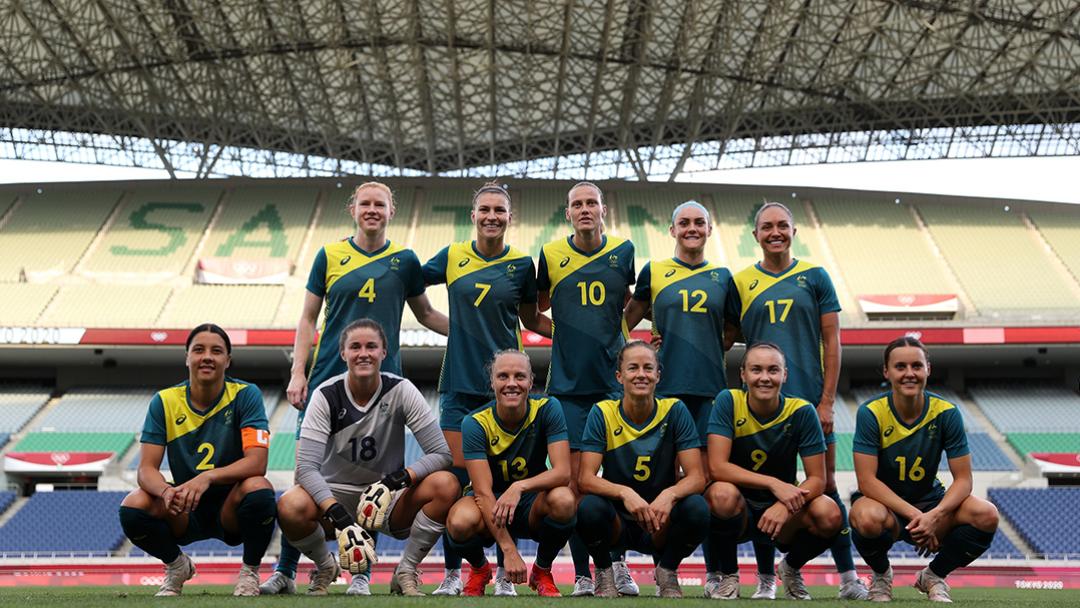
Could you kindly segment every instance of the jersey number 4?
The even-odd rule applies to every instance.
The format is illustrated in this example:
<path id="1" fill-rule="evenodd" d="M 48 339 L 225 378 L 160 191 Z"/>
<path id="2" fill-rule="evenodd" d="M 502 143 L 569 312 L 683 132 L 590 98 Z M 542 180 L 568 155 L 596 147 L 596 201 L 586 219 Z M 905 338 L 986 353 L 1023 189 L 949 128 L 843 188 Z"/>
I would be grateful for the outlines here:
<path id="1" fill-rule="evenodd" d="M 374 278 L 369 278 L 362 286 L 358 293 L 358 298 L 367 300 L 369 304 L 374 302 L 376 297 L 375 286 L 375 282 Z"/>

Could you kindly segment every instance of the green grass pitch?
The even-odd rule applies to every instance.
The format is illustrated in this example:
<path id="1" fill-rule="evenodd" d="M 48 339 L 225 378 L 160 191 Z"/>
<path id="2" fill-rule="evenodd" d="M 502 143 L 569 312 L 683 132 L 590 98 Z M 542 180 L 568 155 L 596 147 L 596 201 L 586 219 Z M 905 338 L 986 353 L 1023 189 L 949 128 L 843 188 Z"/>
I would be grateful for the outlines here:
<path id="1" fill-rule="evenodd" d="M 189 585 L 181 598 L 153 598 L 156 587 L 26 587 L 0 588 L 0 606 L 11 607 L 29 606 L 38 607 L 116 608 L 139 605 L 162 606 L 166 604 L 194 608 L 215 608 L 232 602 L 249 605 L 265 603 L 278 606 L 295 606 L 299 602 L 323 608 L 334 606 L 354 608 L 361 605 L 365 608 L 391 608 L 444 605 L 465 607 L 476 598 L 444 598 L 440 597 L 406 598 L 385 596 L 387 585 L 373 585 L 374 596 L 369 598 L 346 597 L 344 584 L 332 586 L 330 597 L 314 598 L 287 596 L 252 598 L 231 598 L 231 587 Z M 1080 605 L 1080 590 L 1036 590 L 966 588 L 953 590 L 952 596 L 955 602 L 984 608 L 1073 607 Z M 509 608 L 513 601 L 525 601 L 528 606 L 550 605 L 553 601 L 570 608 L 596 607 L 597 602 L 623 608 L 671 606 L 652 596 L 652 586 L 642 586 L 643 597 L 600 600 L 593 598 L 565 598 L 551 601 L 538 599 L 524 586 L 519 586 L 520 598 L 502 598 L 486 597 L 479 601 L 488 608 Z M 903 606 L 930 606 L 923 596 L 911 588 L 897 587 L 893 604 Z M 811 593 L 817 598 L 811 606 L 852 606 L 857 602 L 842 602 L 835 599 L 835 588 L 811 587 Z M 678 601 L 678 605 L 688 607 L 719 606 L 718 601 L 701 599 L 701 587 L 684 587 L 686 598 Z M 758 606 L 791 603 L 778 601 L 772 603 L 743 599 L 742 603 Z M 743 586 L 743 597 L 747 599 L 754 589 Z M 425 591 L 431 591 L 434 586 L 426 586 Z"/>

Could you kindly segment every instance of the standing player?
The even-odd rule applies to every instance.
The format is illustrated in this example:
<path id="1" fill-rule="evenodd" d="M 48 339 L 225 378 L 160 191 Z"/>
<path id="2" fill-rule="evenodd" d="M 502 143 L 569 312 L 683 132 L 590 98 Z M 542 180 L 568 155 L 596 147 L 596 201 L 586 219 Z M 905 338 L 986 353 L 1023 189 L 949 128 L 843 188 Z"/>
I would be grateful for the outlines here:
<path id="1" fill-rule="evenodd" d="M 355 234 L 349 238 L 326 245 L 316 255 L 308 280 L 303 309 L 295 336 L 291 377 L 286 393 L 288 401 L 301 412 L 297 423 L 298 434 L 309 395 L 309 389 L 346 370 L 345 362 L 332 349 L 345 326 L 356 318 L 376 318 L 387 334 L 387 356 L 383 363 L 383 371 L 400 375 L 399 335 L 403 309 L 407 302 L 420 324 L 446 336 L 448 325 L 446 316 L 434 310 L 425 294 L 420 264 L 413 251 L 389 240 L 386 233 L 388 223 L 395 215 L 395 205 L 391 189 L 381 182 L 365 182 L 356 188 L 347 207 L 356 224 Z M 296 571 L 300 553 L 282 537 L 281 553 L 275 572 L 260 588 L 263 594 L 294 593 Z M 353 578 L 348 594 L 369 595 L 367 572 Z M 315 342 L 316 321 L 325 302 L 326 311 L 324 323 Z M 314 355 L 308 370 L 308 354 L 314 342 Z M 328 349 L 323 349 L 322 336 L 329 336 Z"/>
<path id="2" fill-rule="evenodd" d="M 138 488 L 125 496 L 118 513 L 125 535 L 138 547 L 166 564 L 165 578 L 156 596 L 180 596 L 184 583 L 195 575 L 195 565 L 177 546 L 215 537 L 231 545 L 244 544 L 243 561 L 233 595 L 259 596 L 259 566 L 272 536 L 276 514 L 273 488 L 265 476 L 269 442 L 268 426 L 261 391 L 254 385 L 224 375 L 231 362 L 231 341 L 223 329 L 209 322 L 193 329 L 185 341 L 189 380 L 157 393 L 150 404 L 141 437 L 141 458 L 138 470 Z M 159 469 L 167 451 L 174 485 L 166 482 Z"/>
<path id="3" fill-rule="evenodd" d="M 464 416 L 490 401 L 490 380 L 484 374 L 485 366 L 495 352 L 506 349 L 523 349 L 518 318 L 527 328 L 547 336 L 551 335 L 550 321 L 537 313 L 535 270 L 531 257 L 505 243 L 505 234 L 512 220 L 511 199 L 506 189 L 494 182 L 488 182 L 474 194 L 471 216 L 476 228 L 476 240 L 455 243 L 443 249 L 423 266 L 423 277 L 428 285 L 447 283 L 451 324 L 439 381 L 440 405 L 440 426 L 453 455 L 455 473 L 463 487 L 469 483 L 462 451 L 461 426 Z M 435 591 L 434 595 L 458 595 L 462 589 L 460 574 L 461 560 L 444 537 L 445 579 Z"/>
<path id="4" fill-rule="evenodd" d="M 831 551 L 842 581 L 838 596 L 842 599 L 866 599 L 867 591 L 855 572 L 845 506 L 835 487 L 835 436 L 833 432 L 833 408 L 840 369 L 839 304 L 830 278 L 823 268 L 792 257 L 791 247 L 796 231 L 792 212 L 781 203 L 767 202 L 755 214 L 753 233 L 764 254 L 760 262 L 738 273 L 735 278 L 740 304 L 741 330 L 748 346 L 765 341 L 775 343 L 783 349 L 789 374 L 785 387 L 789 395 L 804 399 L 815 405 L 826 440 L 826 495 L 837 503 L 845 523 Z M 772 567 L 772 549 L 761 542 L 755 542 L 759 570 Z"/>
<path id="5" fill-rule="evenodd" d="M 966 566 L 989 548 L 998 525 L 998 512 L 992 503 L 972 495 L 971 459 L 961 416 L 955 405 L 925 390 L 930 371 L 927 350 L 916 338 L 905 336 L 889 342 L 884 353 L 884 374 L 892 390 L 859 406 L 853 448 L 859 491 L 853 499 L 851 518 L 855 544 L 862 557 L 874 572 L 870 589 L 871 601 L 891 601 L 893 575 L 887 554 L 898 538 L 915 546 L 925 555 L 938 554 L 916 577 L 914 586 L 932 601 L 951 602 L 946 578 L 953 570 Z M 953 482 L 947 490 L 936 477 L 944 450 Z"/>
<path id="6" fill-rule="evenodd" d="M 652 310 L 653 332 L 664 340 L 658 353 L 663 373 L 657 388 L 658 394 L 679 399 L 686 405 L 695 421 L 703 446 L 707 445 L 707 429 L 713 398 L 727 387 L 724 354 L 734 340 L 738 318 L 736 289 L 729 270 L 708 262 L 705 255 L 707 241 L 712 231 L 711 215 L 701 204 L 688 200 L 673 210 L 669 232 L 676 242 L 675 257 L 648 262 L 639 274 L 633 299 L 628 302 L 624 314 L 628 331 L 632 329 Z M 734 572 L 737 568 L 737 546 L 726 547 L 722 554 L 706 540 L 704 547 L 707 573 L 705 597 L 718 596 L 722 572 Z"/>
<path id="7" fill-rule="evenodd" d="M 700 440 L 688 410 L 678 399 L 655 397 L 655 388 L 660 376 L 659 362 L 654 348 L 638 339 L 625 344 L 617 355 L 616 377 L 623 387 L 622 399 L 601 401 L 590 411 L 583 436 L 579 488 L 585 495 L 578 507 L 578 531 L 595 563 L 595 596 L 612 597 L 618 596 L 610 552 L 629 549 L 654 555 L 657 563 L 655 575 L 659 597 L 682 598 L 676 568 L 707 536 L 709 521 L 708 507 L 701 493 L 706 483 L 701 456 Z M 678 479 L 679 468 L 684 476 Z"/>
<path id="8" fill-rule="evenodd" d="M 571 450 L 572 480 L 576 480 L 579 468 L 583 428 L 593 404 L 617 396 L 619 388 L 610 370 L 614 369 L 616 355 L 627 338 L 622 317 L 623 308 L 629 297 L 629 286 L 634 283 L 634 249 L 631 241 L 604 234 L 603 226 L 606 209 L 600 189 L 590 182 L 580 182 L 569 189 L 565 214 L 574 229 L 573 235 L 544 244 L 539 255 L 537 285 L 540 311 L 551 309 L 551 320 L 554 327 L 550 365 L 546 393 L 560 400 L 565 415 Z M 587 550 L 575 535 L 570 544 L 576 572 L 574 596 L 591 595 L 593 583 L 589 570 Z M 625 563 L 620 560 L 616 573 L 617 583 L 624 594 L 637 595 L 638 591 Z"/>
<path id="9" fill-rule="evenodd" d="M 553 398 L 529 394 L 534 380 L 529 355 L 515 349 L 497 352 L 491 362 L 491 384 L 496 400 L 466 416 L 461 426 L 464 453 L 473 495 L 461 498 L 452 509 L 447 523 L 449 537 L 458 553 L 469 561 L 471 570 L 464 588 L 464 596 L 481 596 L 493 576 L 482 548 L 496 542 L 505 557 L 505 569 L 510 584 L 525 582 L 525 565 L 514 542 L 519 538 L 531 538 L 539 542 L 535 562 L 527 582 L 540 596 L 557 597 L 561 595 L 552 578 L 551 567 L 553 560 L 569 538 L 575 524 L 575 497 L 568 487 L 570 468 L 566 428 L 559 402 Z"/>
<path id="10" fill-rule="evenodd" d="M 735 389 L 722 391 L 716 397 L 709 425 L 709 470 L 715 482 L 705 492 L 713 516 L 709 543 L 715 548 L 730 548 L 756 537 L 775 543 L 788 553 L 778 566 L 786 597 L 797 600 L 810 600 L 800 572 L 801 566 L 830 547 L 841 527 L 841 514 L 835 503 L 821 494 L 825 486 L 824 437 L 813 405 L 803 399 L 783 396 L 781 389 L 787 376 L 784 354 L 776 344 L 759 342 L 747 348 L 739 371 L 747 390 Z M 737 563 L 735 569 L 722 571 L 722 580 L 714 596 L 720 599 L 738 599 L 739 593 Z M 796 485 L 797 460 L 801 457 L 806 478 L 802 484 Z"/>
<path id="11" fill-rule="evenodd" d="M 350 323 L 340 335 L 339 350 L 349 369 L 321 384 L 314 392 L 303 423 L 297 451 L 296 484 L 280 498 L 278 508 L 282 530 L 292 544 L 318 565 L 307 594 L 324 595 L 341 570 L 326 546 L 327 532 L 337 530 L 341 564 L 356 576 L 375 560 L 373 542 L 352 517 L 356 513 L 362 527 L 408 541 L 391 581 L 391 593 L 419 596 L 417 565 L 444 531 L 445 517 L 461 489 L 455 477 L 446 471 L 452 458 L 426 400 L 411 382 L 397 375 L 379 371 L 386 354 L 386 337 L 380 325 L 367 318 Z M 409 427 L 426 454 L 408 468 L 404 467 L 405 427 Z"/>

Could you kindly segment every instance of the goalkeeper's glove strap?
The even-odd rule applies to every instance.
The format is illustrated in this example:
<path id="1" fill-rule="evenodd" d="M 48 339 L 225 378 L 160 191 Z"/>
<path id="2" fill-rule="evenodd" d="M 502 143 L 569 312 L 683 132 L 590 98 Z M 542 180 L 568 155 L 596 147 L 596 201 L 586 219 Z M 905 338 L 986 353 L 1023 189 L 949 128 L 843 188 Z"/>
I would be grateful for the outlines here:
<path id="1" fill-rule="evenodd" d="M 343 530 L 356 523 L 353 517 L 345 507 L 339 503 L 335 503 L 326 510 L 325 518 L 331 522 L 335 529 L 339 530 Z"/>
<path id="2" fill-rule="evenodd" d="M 411 476 L 406 468 L 401 468 L 384 476 L 380 483 L 384 485 L 392 491 L 396 491 L 410 486 L 411 482 Z"/>

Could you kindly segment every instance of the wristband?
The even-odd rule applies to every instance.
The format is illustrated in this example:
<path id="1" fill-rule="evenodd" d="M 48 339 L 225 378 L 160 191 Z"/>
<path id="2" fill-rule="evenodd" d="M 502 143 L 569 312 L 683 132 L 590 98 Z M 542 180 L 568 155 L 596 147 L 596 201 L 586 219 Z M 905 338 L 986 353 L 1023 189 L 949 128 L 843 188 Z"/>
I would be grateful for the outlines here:
<path id="1" fill-rule="evenodd" d="M 331 522 L 335 529 L 342 530 L 350 526 L 355 524 L 355 520 L 345 507 L 339 503 L 335 503 L 326 510 L 325 518 Z"/>
<path id="2" fill-rule="evenodd" d="M 384 476 L 380 483 L 384 485 L 388 488 L 393 491 L 399 490 L 410 486 L 412 480 L 410 475 L 406 468 L 402 468 Z"/>

